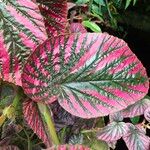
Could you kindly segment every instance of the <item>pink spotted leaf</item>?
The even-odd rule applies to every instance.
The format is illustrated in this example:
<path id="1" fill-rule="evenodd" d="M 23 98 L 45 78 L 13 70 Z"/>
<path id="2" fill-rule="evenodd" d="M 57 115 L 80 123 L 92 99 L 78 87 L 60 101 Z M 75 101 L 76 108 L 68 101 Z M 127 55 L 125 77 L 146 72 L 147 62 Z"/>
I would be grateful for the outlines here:
<path id="1" fill-rule="evenodd" d="M 139 129 L 141 128 L 137 126 L 137 127 L 132 124 L 128 124 L 128 127 L 129 129 L 127 133 L 123 138 L 123 139 L 125 142 L 129 150 L 149 150 L 150 148 L 150 139 L 147 135 L 146 137 L 144 130 L 143 132 L 143 129 Z"/>
<path id="2" fill-rule="evenodd" d="M 146 108 L 150 107 L 150 98 L 146 96 L 146 97 L 135 103 L 129 106 L 125 109 L 122 111 L 123 118 L 124 117 L 132 117 L 139 116 L 143 114 L 145 113 L 143 112 L 147 109 Z"/>
<path id="3" fill-rule="evenodd" d="M 43 122 L 41 114 L 39 112 L 37 104 L 30 99 L 28 100 L 23 103 L 23 111 L 24 117 L 26 121 L 29 126 L 37 135 L 43 142 L 44 143 L 48 146 L 50 146 L 51 142 L 50 144 L 50 140 L 47 134 L 45 123 Z"/>
<path id="4" fill-rule="evenodd" d="M 45 22 L 46 29 L 48 36 L 55 36 L 59 34 L 63 34 L 65 31 L 67 20 L 67 0 L 48 0 L 50 1 L 46 0 L 36 0 L 36 1 L 39 5 L 40 11 L 44 18 L 44 22 Z"/>
<path id="5" fill-rule="evenodd" d="M 106 126 L 100 131 L 97 133 L 97 136 L 99 140 L 102 140 L 108 142 L 114 142 L 116 141 L 126 134 L 128 130 L 128 127 L 126 123 L 122 122 L 112 122 Z"/>
<path id="6" fill-rule="evenodd" d="M 147 121 L 150 122 L 150 105 L 144 112 L 144 116 Z"/>
<path id="7" fill-rule="evenodd" d="M 58 145 L 60 146 L 55 146 L 51 148 L 45 149 L 48 150 L 89 150 L 91 149 L 87 147 L 82 145 Z"/>
<path id="8" fill-rule="evenodd" d="M 82 34 L 73 34 L 69 36 L 60 36 L 54 39 L 53 38 L 46 41 L 35 50 L 25 65 L 22 76 L 23 87 L 26 94 L 32 99 L 36 101 L 47 101 L 55 98 L 63 108 L 73 115 L 85 118 L 94 118 L 100 116 L 104 116 L 121 110 L 141 99 L 148 93 L 149 83 L 145 69 L 141 63 L 132 52 L 124 41 L 105 33 L 84 33 Z"/>
<path id="9" fill-rule="evenodd" d="M 1 21 L 0 30 L 0 79 L 20 85 L 22 84 L 20 79 L 23 66 L 28 57 L 31 53 L 40 43 L 44 42 L 47 38 L 47 37 L 43 20 L 37 5 L 30 0 L 1 0 L 0 5 L 0 23 Z"/>
<path id="10" fill-rule="evenodd" d="M 86 33 L 87 32 L 83 25 L 80 23 L 71 23 L 70 28 L 71 33 Z"/>

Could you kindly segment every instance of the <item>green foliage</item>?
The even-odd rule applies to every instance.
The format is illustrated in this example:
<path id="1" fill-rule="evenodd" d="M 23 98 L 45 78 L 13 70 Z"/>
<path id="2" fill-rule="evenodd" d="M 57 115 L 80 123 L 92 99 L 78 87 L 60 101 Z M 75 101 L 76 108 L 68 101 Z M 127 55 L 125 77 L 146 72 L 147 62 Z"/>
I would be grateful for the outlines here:
<path id="1" fill-rule="evenodd" d="M 101 32 L 101 30 L 99 26 L 95 23 L 90 21 L 83 21 L 82 23 L 85 27 L 89 28 L 94 32 Z"/>
<path id="2" fill-rule="evenodd" d="M 138 116 L 131 118 L 130 119 L 133 124 L 138 124 L 138 123 L 140 119 L 140 117 Z"/>
<path id="3" fill-rule="evenodd" d="M 128 0 L 124 1 L 120 0 L 88 0 L 77 0 L 76 3 L 77 4 L 79 5 L 82 4 L 86 5 L 88 8 L 88 14 L 90 14 L 91 16 L 88 15 L 87 18 L 91 18 L 95 17 L 99 20 L 100 24 L 104 25 L 108 27 L 110 27 L 117 30 L 121 30 L 120 29 L 118 26 L 118 20 L 119 20 L 121 16 L 120 11 L 124 11 L 126 9 L 131 5 L 134 6 L 136 4 L 137 0 Z M 95 19 L 93 20 L 90 21 L 94 23 L 95 23 Z M 83 20 L 86 21 L 85 19 L 83 16 Z M 91 30 L 94 31 L 95 33 L 95 30 Z M 83 13 L 85 13 L 84 11 Z M 87 25 L 86 26 L 87 28 Z M 89 25 L 88 26 L 89 28 Z"/>

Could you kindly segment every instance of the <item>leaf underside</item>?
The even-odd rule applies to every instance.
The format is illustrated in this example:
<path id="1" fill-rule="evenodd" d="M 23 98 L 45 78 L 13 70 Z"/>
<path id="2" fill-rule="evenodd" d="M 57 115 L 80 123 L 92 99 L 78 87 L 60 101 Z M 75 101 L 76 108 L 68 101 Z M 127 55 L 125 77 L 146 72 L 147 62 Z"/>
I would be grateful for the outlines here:
<path id="1" fill-rule="evenodd" d="M 48 150 L 90 150 L 90 148 L 88 148 L 82 145 L 58 145 L 60 146 L 55 146 L 51 148 L 46 149 Z"/>
<path id="2" fill-rule="evenodd" d="M 121 137 L 127 133 L 128 129 L 128 127 L 126 123 L 122 122 L 112 122 L 106 126 L 100 131 L 99 132 L 97 135 L 98 139 L 101 140 L 108 142 L 114 142 L 121 138 Z"/>
<path id="3" fill-rule="evenodd" d="M 109 118 L 110 122 L 117 121 L 115 122 L 123 121 L 123 114 L 122 116 L 121 111 L 114 113 L 109 115 Z"/>
<path id="4" fill-rule="evenodd" d="M 44 18 L 44 22 L 45 22 L 46 29 L 48 36 L 55 36 L 61 34 L 63 34 L 65 32 L 67 20 L 67 0 L 48 0 L 50 1 L 46 0 L 36 0 L 39 5 L 40 11 Z"/>
<path id="5" fill-rule="evenodd" d="M 147 121 L 150 122 L 150 105 L 144 112 L 144 116 Z"/>
<path id="6" fill-rule="evenodd" d="M 129 128 L 128 132 L 123 138 L 123 139 L 125 142 L 129 150 L 149 150 L 150 148 L 150 139 L 147 135 L 146 137 L 145 133 L 142 131 L 143 130 L 131 124 L 128 124 Z"/>
<path id="7" fill-rule="evenodd" d="M 132 105 L 129 106 L 124 110 L 122 112 L 123 117 L 133 117 L 143 115 L 145 110 L 149 107 L 150 107 L 150 99 L 146 97 L 137 102 Z"/>
<path id="8" fill-rule="evenodd" d="M 37 104 L 30 99 L 26 101 L 23 104 L 23 111 L 24 117 L 26 121 L 29 126 L 34 132 L 35 133 L 37 134 L 40 139 L 42 139 L 43 143 L 44 143 L 48 146 L 50 146 L 50 142 L 49 144 L 50 141 L 46 131 L 44 130 L 46 129 L 43 120 L 42 122 L 42 118 L 38 110 L 38 108 Z"/>
<path id="9" fill-rule="evenodd" d="M 86 33 L 82 34 L 74 34 L 66 37 L 60 36 L 55 39 L 51 38 L 38 47 L 28 60 L 24 68 L 22 76 L 23 87 L 27 95 L 32 99 L 36 101 L 48 101 L 54 99 L 58 99 L 58 101 L 63 108 L 72 114 L 84 118 L 92 118 L 107 115 L 123 109 L 139 100 L 145 96 L 148 90 L 149 84 L 145 69 L 135 55 L 131 51 L 125 42 L 122 40 L 104 33 L 97 34 L 95 33 Z"/>
<path id="10" fill-rule="evenodd" d="M 0 5 L 0 78 L 6 81 L 14 83 L 18 85 L 21 85 L 21 78 L 20 80 L 22 68 L 24 64 L 31 52 L 32 51 L 36 48 L 36 46 L 43 42 L 47 39 L 47 37 L 43 20 L 37 5 L 30 0 L 25 0 L 27 1 L 21 0 L 1 0 Z"/>

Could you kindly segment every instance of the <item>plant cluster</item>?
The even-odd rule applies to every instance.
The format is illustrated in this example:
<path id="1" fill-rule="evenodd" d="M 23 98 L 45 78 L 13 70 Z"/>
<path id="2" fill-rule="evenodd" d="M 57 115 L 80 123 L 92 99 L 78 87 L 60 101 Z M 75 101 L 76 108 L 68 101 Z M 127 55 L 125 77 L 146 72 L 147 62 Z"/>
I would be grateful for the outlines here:
<path id="1" fill-rule="evenodd" d="M 145 69 L 142 64 L 124 41 L 107 33 L 100 33 L 96 26 L 97 33 L 89 33 L 84 27 L 90 27 L 91 23 L 84 21 L 83 24 L 79 23 L 73 23 L 71 18 L 70 24 L 67 19 L 68 9 L 67 0 L 0 0 L 0 77 L 1 81 L 0 94 L 0 122 L 1 132 L 0 149 L 4 150 L 8 149 L 15 150 L 24 149 L 31 150 L 44 148 L 48 150 L 84 150 L 115 149 L 117 141 L 121 138 L 124 140 L 129 150 L 137 150 L 139 149 L 150 150 L 150 139 L 146 134 L 146 130 L 150 128 L 150 99 L 147 95 L 149 87 L 149 80 Z M 107 1 L 85 1 L 90 3 L 90 11 L 97 10 L 97 5 L 106 7 Z M 139 122 L 140 115 L 144 115 L 145 119 Z M 109 116 L 109 122 L 104 120 L 105 116 Z M 131 118 L 129 123 L 125 118 Z M 92 15 L 98 16 L 96 11 Z M 129 2 L 125 4 L 128 8 Z"/>

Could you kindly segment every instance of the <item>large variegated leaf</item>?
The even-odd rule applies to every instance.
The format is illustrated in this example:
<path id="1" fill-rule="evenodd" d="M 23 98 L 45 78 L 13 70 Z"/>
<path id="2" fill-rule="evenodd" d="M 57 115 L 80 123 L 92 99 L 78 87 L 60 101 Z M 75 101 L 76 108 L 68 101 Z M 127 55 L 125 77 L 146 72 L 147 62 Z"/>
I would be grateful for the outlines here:
<path id="1" fill-rule="evenodd" d="M 32 130 L 33 128 L 34 133 L 36 133 L 41 140 L 42 138 L 43 143 L 44 143 L 48 146 L 50 146 L 50 141 L 48 136 L 47 133 L 45 126 L 45 125 L 40 114 L 38 110 L 38 107 L 36 103 L 29 99 L 30 100 L 25 101 L 23 104 L 23 111 L 24 117 L 27 123 L 30 127 Z"/>
<path id="2" fill-rule="evenodd" d="M 51 148 L 46 149 L 48 150 L 89 150 L 91 149 L 82 145 L 58 145 L 60 146 L 55 146 Z"/>
<path id="3" fill-rule="evenodd" d="M 54 0 L 36 0 L 39 5 L 40 10 L 42 15 L 43 15 L 46 28 L 47 32 L 47 33 L 50 37 L 53 36 L 64 33 L 65 31 L 67 20 L 67 0 L 56 0 L 58 1 Z"/>
<path id="4" fill-rule="evenodd" d="M 146 97 L 141 100 L 137 102 L 132 105 L 129 106 L 124 110 L 122 112 L 123 117 L 132 117 L 139 116 L 143 114 L 145 113 L 143 112 L 147 109 L 146 108 L 150 107 L 150 99 L 147 97 Z"/>
<path id="5" fill-rule="evenodd" d="M 150 150 L 150 138 L 147 136 L 146 136 L 144 131 L 138 127 L 135 126 L 131 124 L 128 124 L 129 129 L 128 132 L 123 138 L 129 150 Z"/>
<path id="6" fill-rule="evenodd" d="M 47 38 L 44 24 L 43 19 L 41 15 L 37 5 L 30 0 L 0 0 L 0 78 L 9 82 L 11 82 L 17 84 L 17 85 L 21 85 L 20 73 L 24 64 L 26 60 L 30 54 L 30 52 L 34 50 L 38 44 L 43 42 Z"/>
<path id="7" fill-rule="evenodd" d="M 101 140 L 108 142 L 112 142 L 116 141 L 126 134 L 128 130 L 128 125 L 126 123 L 122 122 L 113 122 L 109 124 L 99 131 L 97 135 L 98 139 Z"/>
<path id="8" fill-rule="evenodd" d="M 31 56 L 25 66 L 22 77 L 23 87 L 27 95 L 35 101 L 41 100 L 46 101 L 58 99 L 61 106 L 69 112 L 74 115 L 85 118 L 89 118 L 107 115 L 117 111 L 123 109 L 144 97 L 148 90 L 149 84 L 145 70 L 141 63 L 131 51 L 125 42 L 122 40 L 107 34 L 86 33 L 84 34 L 75 34 L 65 37 L 61 36 L 55 39 L 48 40 L 38 47 L 34 53 Z"/>

